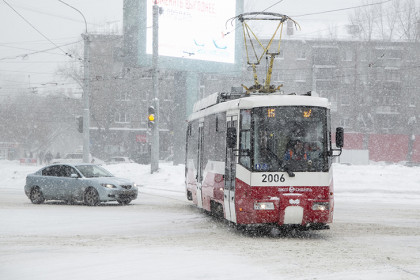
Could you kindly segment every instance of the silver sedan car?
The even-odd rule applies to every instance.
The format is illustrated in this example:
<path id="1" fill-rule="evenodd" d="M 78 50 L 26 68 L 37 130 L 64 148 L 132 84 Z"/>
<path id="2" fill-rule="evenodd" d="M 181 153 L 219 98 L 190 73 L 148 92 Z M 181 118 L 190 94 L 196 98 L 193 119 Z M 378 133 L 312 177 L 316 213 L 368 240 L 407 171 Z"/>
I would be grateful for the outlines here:
<path id="1" fill-rule="evenodd" d="M 33 204 L 40 204 L 47 200 L 62 200 L 70 203 L 80 201 L 90 206 L 94 206 L 98 205 L 102 202 L 115 201 L 123 205 L 128 204 L 133 200 L 137 198 L 138 192 L 137 186 L 132 182 L 126 179 L 116 177 L 102 167 L 92 164 L 54 164 L 45 167 L 32 174 L 27 175 L 26 180 L 25 193 Z"/>

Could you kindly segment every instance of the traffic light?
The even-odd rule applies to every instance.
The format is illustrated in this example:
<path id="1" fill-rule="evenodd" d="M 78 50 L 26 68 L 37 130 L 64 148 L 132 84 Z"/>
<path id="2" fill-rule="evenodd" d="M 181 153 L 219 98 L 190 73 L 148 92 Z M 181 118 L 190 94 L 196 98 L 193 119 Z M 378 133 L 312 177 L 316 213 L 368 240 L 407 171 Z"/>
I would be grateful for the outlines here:
<path id="1" fill-rule="evenodd" d="M 83 133 L 83 116 L 79 116 L 78 118 L 77 116 L 78 127 L 78 131 L 81 133 Z"/>
<path id="2" fill-rule="evenodd" d="M 155 123 L 155 108 L 153 106 L 149 106 L 148 109 L 148 126 L 149 128 L 153 128 Z"/>

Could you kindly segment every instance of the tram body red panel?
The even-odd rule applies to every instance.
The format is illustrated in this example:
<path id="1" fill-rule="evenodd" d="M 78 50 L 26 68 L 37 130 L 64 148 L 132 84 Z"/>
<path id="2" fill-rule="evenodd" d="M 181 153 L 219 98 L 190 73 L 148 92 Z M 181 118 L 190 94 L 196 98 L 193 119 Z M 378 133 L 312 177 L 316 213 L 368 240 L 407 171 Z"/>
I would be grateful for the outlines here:
<path id="1" fill-rule="evenodd" d="M 223 204 L 224 192 L 223 194 L 224 184 L 224 178 L 223 174 L 219 174 L 210 172 L 208 172 L 205 177 L 202 184 L 202 192 L 201 196 L 202 196 L 203 209 L 208 210 L 206 211 L 211 211 L 211 201 L 214 201 Z M 189 169 L 187 172 L 187 191 L 190 191 L 192 193 L 193 203 L 197 205 L 198 204 L 197 197 L 197 182 L 193 175 L 197 172 L 193 169 Z"/>
<path id="2" fill-rule="evenodd" d="M 291 187 L 262 187 L 254 186 L 252 187 L 240 180 L 236 178 L 236 212 L 238 224 L 277 224 L 282 225 L 284 222 L 285 209 L 290 206 L 296 206 L 293 202 L 299 200 L 299 205 L 304 211 L 301 225 L 320 223 L 324 224 L 332 222 L 334 206 L 333 203 L 333 190 L 332 186 L 312 187 L 314 186 L 298 187 L 298 189 L 303 188 L 313 190 L 309 193 L 289 192 L 279 191 L 279 189 L 284 190 Z M 272 202 L 274 205 L 274 210 L 254 210 L 254 204 L 255 201 L 262 202 Z M 320 202 L 329 202 L 329 209 L 325 211 L 316 210 L 312 210 L 312 205 L 313 201 Z"/>
<path id="3" fill-rule="evenodd" d="M 251 186 L 236 178 L 235 199 L 235 207 L 238 224 L 274 224 L 283 225 L 285 212 L 286 208 L 290 206 L 298 206 L 293 203 L 299 200 L 299 207 L 303 207 L 303 217 L 301 225 L 318 223 L 323 224 L 332 223 L 333 218 L 334 204 L 333 195 L 334 197 L 333 183 L 329 186 L 301 186 L 297 187 L 289 186 L 277 186 L 273 187 L 261 186 Z M 208 172 L 205 177 L 202 186 L 202 208 L 211 212 L 211 200 L 224 205 L 223 200 L 224 178 L 222 174 L 217 174 Z M 254 204 L 255 201 L 262 202 L 272 202 L 274 205 L 274 210 L 254 210 Z M 187 189 L 191 191 L 193 195 L 193 203 L 197 205 L 196 181 L 191 179 L 187 185 Z M 316 210 L 311 209 L 314 201 L 319 202 L 329 202 L 329 209 L 324 211 Z M 299 192 L 300 189 L 312 190 L 309 192 Z M 187 172 L 191 175 L 195 172 Z M 295 188 L 293 192 L 288 191 Z"/>

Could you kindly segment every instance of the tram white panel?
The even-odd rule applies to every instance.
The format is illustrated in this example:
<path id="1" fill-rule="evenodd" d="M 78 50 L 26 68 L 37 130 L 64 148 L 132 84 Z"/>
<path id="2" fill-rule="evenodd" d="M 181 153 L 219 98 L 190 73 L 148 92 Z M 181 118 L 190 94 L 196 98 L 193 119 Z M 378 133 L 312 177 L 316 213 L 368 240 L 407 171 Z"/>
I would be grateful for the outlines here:
<path id="1" fill-rule="evenodd" d="M 236 169 L 236 175 L 237 179 L 238 179 L 249 185 L 250 185 L 251 181 L 251 172 L 245 168 L 241 165 L 237 164 Z"/>
<path id="2" fill-rule="evenodd" d="M 330 104 L 326 98 L 315 97 L 311 96 L 291 95 L 267 95 L 263 96 L 252 96 L 245 98 L 240 99 L 239 109 L 260 107 L 271 106 L 313 106 L 329 108 Z"/>
<path id="3" fill-rule="evenodd" d="M 299 206 L 287 206 L 285 210 L 284 220 L 284 224 L 302 224 L 303 216 L 303 208 Z"/>
<path id="4" fill-rule="evenodd" d="M 332 181 L 332 171 L 328 172 L 295 172 L 295 177 L 289 177 L 288 173 L 282 172 L 257 172 L 253 173 L 248 170 L 241 165 L 237 165 L 236 174 L 237 178 L 247 184 L 253 186 L 272 186 L 276 187 L 287 186 L 293 186 L 297 187 L 302 186 L 327 186 L 331 185 Z"/>
<path id="5" fill-rule="evenodd" d="M 253 186 L 329 186 L 332 181 L 332 172 L 294 172 L 295 177 L 290 177 L 287 173 L 283 172 L 256 172 L 251 174 L 251 178 L 250 183 Z"/>
<path id="6" fill-rule="evenodd" d="M 272 95 L 260 96 L 251 96 L 219 103 L 213 106 L 210 106 L 210 100 L 200 101 L 200 104 L 195 105 L 195 109 L 188 119 L 189 121 L 213 114 L 232 110 L 249 109 L 258 107 L 277 106 L 313 106 L 330 108 L 330 104 L 326 98 L 315 97 L 311 96 L 287 95 L 282 95 L 270 94 Z M 204 107 L 209 106 L 208 109 Z"/>

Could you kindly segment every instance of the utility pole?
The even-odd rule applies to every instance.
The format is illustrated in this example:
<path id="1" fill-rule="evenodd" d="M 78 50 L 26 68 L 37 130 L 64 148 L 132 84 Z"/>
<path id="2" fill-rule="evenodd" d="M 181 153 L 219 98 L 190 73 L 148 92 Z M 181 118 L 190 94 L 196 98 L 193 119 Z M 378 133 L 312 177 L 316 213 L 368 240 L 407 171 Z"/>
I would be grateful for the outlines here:
<path id="1" fill-rule="evenodd" d="M 83 163 L 90 163 L 90 133 L 89 129 L 90 125 L 90 110 L 89 106 L 90 86 L 90 74 L 89 70 L 90 48 L 90 42 L 88 34 L 87 26 L 87 22 L 85 17 L 81 11 L 65 2 L 61 0 L 57 0 L 60 2 L 76 11 L 83 17 L 85 25 L 85 33 L 81 35 L 84 41 L 84 70 L 83 101 Z"/>
<path id="2" fill-rule="evenodd" d="M 154 124 L 151 130 L 151 173 L 158 171 L 159 167 L 159 121 L 160 117 L 159 110 L 159 84 L 158 57 L 158 33 L 159 25 L 158 27 L 159 7 L 156 0 L 153 6 L 153 43 L 152 47 L 153 51 L 152 64 L 153 96 L 152 104 L 155 110 L 155 115 Z"/>
<path id="3" fill-rule="evenodd" d="M 90 55 L 90 42 L 88 34 L 86 28 L 86 32 L 82 36 L 84 43 L 84 79 L 83 102 L 83 163 L 90 163 L 90 133 L 89 129 L 90 125 L 90 112 L 89 105 L 90 85 L 89 81 L 90 81 L 89 61 Z"/>

